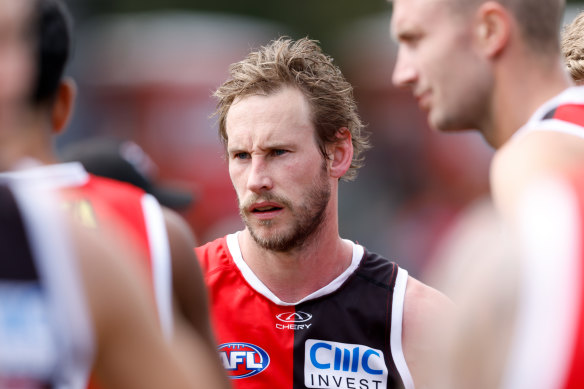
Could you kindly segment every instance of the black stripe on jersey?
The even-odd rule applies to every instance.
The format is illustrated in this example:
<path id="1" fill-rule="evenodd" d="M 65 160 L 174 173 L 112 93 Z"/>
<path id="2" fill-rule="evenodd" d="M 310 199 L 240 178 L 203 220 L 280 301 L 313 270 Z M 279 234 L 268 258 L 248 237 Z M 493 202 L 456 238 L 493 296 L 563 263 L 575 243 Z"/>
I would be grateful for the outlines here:
<path id="1" fill-rule="evenodd" d="M 38 280 L 38 275 L 35 263 L 30 248 L 29 242 L 26 231 L 18 205 L 11 190 L 6 186 L 0 184 L 0 280 L 19 281 L 31 281 Z"/>
<path id="2" fill-rule="evenodd" d="M 294 333 L 293 380 L 293 389 L 304 389 L 305 359 L 305 346 L 307 339 L 315 339 L 332 342 L 361 345 L 382 351 L 388 371 L 387 389 L 396 389 L 403 388 L 403 384 L 392 357 L 390 344 L 393 292 L 399 267 L 394 263 L 376 254 L 365 251 L 363 259 L 358 269 L 338 290 L 328 295 L 296 305 L 296 310 L 312 315 L 312 319 L 304 324 L 303 328 L 297 328 Z M 356 389 L 373 389 L 376 385 L 364 386 L 358 382 L 354 382 Z M 331 382 L 332 388 L 336 385 Z"/>
<path id="3" fill-rule="evenodd" d="M 545 114 L 542 119 L 544 120 L 549 119 L 553 119 L 555 115 L 557 108 L 558 107 L 556 107 Z"/>

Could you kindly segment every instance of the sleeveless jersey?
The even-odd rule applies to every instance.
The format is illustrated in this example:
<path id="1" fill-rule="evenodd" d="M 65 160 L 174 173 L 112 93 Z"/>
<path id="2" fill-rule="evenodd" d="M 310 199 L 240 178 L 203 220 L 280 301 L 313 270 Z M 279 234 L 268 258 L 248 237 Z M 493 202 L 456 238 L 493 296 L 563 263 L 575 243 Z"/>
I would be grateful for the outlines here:
<path id="1" fill-rule="evenodd" d="M 362 246 L 353 244 L 353 258 L 350 267 L 333 282 L 296 303 L 286 303 L 278 299 L 255 275 L 243 260 L 236 233 L 213 241 L 196 249 L 204 274 L 211 300 L 211 318 L 219 346 L 220 357 L 236 389 L 265 388 L 293 389 L 308 388 L 337 388 L 354 389 L 413 388 L 413 382 L 402 351 L 401 336 L 404 297 L 408 274 L 395 264 L 375 254 L 366 252 Z"/>
<path id="2" fill-rule="evenodd" d="M 75 388 L 83 384 L 90 368 L 93 354 L 93 335 L 82 287 L 64 227 L 59 221 L 59 216 L 54 203 L 49 203 L 47 196 L 37 189 L 32 190 L 24 185 L 12 185 L 12 191 L 5 185 L 0 185 L 0 388 Z"/>
<path id="3" fill-rule="evenodd" d="M 584 170 L 577 175 L 567 174 L 541 178 L 530 186 L 522 199 L 519 214 L 519 237 L 522 266 L 517 318 L 502 387 L 506 389 L 517 388 L 544 389 L 578 389 L 584 387 L 584 272 Z"/>
<path id="4" fill-rule="evenodd" d="M 159 204 L 154 197 L 146 193 L 141 189 L 126 183 L 94 175 L 87 173 L 79 162 L 30 167 L 22 170 L 0 173 L 0 179 L 15 182 L 32 179 L 46 183 L 50 189 L 58 190 L 63 199 L 62 206 L 66 208 L 84 225 L 89 228 L 101 228 L 110 229 L 141 256 L 136 256 L 147 260 L 143 263 L 146 277 L 151 280 L 153 298 L 157 308 L 162 330 L 166 337 L 171 337 L 173 324 L 172 309 L 172 292 L 170 254 L 169 244 L 163 215 Z M 85 381 L 89 389 L 99 388 L 93 376 L 86 376 Z M 82 384 L 78 388 L 86 386 Z"/>
<path id="5" fill-rule="evenodd" d="M 113 230 L 116 235 L 121 235 L 124 243 L 127 243 L 140 254 L 139 258 L 146 258 L 145 269 L 146 276 L 151 279 L 153 287 L 153 296 L 157 306 L 162 328 L 166 336 L 170 336 L 172 329 L 172 293 L 170 252 L 165 223 L 160 206 L 153 196 L 146 193 L 141 189 L 126 183 L 94 175 L 87 173 L 80 163 L 72 162 L 71 163 L 37 166 L 22 170 L 0 173 L 0 181 L 17 182 L 28 179 L 41 180 L 52 189 L 58 189 L 64 200 L 62 206 L 67 208 L 82 224 L 89 228 L 101 228 Z"/>
<path id="6" fill-rule="evenodd" d="M 529 187 L 521 201 L 519 214 L 520 248 L 523 260 L 520 297 L 517 323 L 502 387 L 506 389 L 516 388 L 545 389 L 575 389 L 584 388 L 584 177 L 583 171 L 543 178 Z M 544 104 L 514 136 L 520 136 L 531 131 L 555 131 L 584 138 L 584 87 L 572 87 Z"/>
<path id="7" fill-rule="evenodd" d="M 584 138 L 584 86 L 580 87 L 572 87 L 567 89 L 555 97 L 543 104 L 519 130 L 514 133 L 513 138 L 518 138 L 529 132 L 540 131 L 551 131 L 565 133 Z"/>

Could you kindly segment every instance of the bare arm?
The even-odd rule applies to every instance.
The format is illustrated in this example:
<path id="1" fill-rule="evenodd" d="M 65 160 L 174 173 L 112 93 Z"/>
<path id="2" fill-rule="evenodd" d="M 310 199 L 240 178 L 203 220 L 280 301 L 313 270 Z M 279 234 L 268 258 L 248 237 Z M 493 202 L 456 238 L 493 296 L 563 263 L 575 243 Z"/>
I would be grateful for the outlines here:
<path id="1" fill-rule="evenodd" d="M 209 387 L 205 379 L 205 372 L 201 371 L 202 376 L 195 378 L 193 373 L 180 368 L 177 358 L 177 353 L 164 339 L 160 330 L 145 278 L 141 278 L 139 269 L 132 266 L 136 263 L 126 259 L 129 253 L 118 246 L 114 252 L 111 238 L 108 245 L 103 245 L 103 240 L 97 241 L 97 236 L 79 231 L 76 238 L 80 248 L 80 267 L 91 315 L 93 319 L 96 351 L 94 369 L 101 384 L 108 388 L 160 388 L 164 387 L 185 388 Z M 192 368 L 196 370 L 198 365 L 193 364 Z"/>
<path id="2" fill-rule="evenodd" d="M 548 131 L 540 131 L 526 135 L 522 138 L 507 144 L 494 155 L 491 171 L 491 184 L 493 197 L 496 207 L 506 219 L 512 217 L 517 207 L 517 202 L 524 190 L 534 179 L 539 177 L 543 174 L 566 171 L 584 165 L 584 139 L 572 135 Z"/>
<path id="3" fill-rule="evenodd" d="M 436 362 L 443 356 L 445 335 L 453 319 L 454 305 L 446 296 L 412 277 L 408 277 L 404 305 L 404 313 L 402 327 L 402 340 L 404 355 L 415 385 L 416 389 L 437 388 L 438 374 L 442 374 Z"/>
<path id="4" fill-rule="evenodd" d="M 201 270 L 194 249 L 196 245 L 195 239 L 190 228 L 180 216 L 170 209 L 163 208 L 170 245 L 172 261 L 172 276 L 175 318 L 175 341 L 185 353 L 192 354 L 193 348 L 204 349 L 207 357 L 204 363 L 207 367 L 209 372 L 213 372 L 216 387 L 230 388 L 230 383 L 218 357 L 217 346 L 210 322 L 208 296 Z"/>

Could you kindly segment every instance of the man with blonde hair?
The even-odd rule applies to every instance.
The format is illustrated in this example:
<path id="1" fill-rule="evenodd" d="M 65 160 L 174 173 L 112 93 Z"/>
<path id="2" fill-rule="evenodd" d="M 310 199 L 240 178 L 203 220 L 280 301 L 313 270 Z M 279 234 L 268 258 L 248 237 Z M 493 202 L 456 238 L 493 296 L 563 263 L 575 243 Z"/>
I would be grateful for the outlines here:
<path id="1" fill-rule="evenodd" d="M 575 242 L 584 242 L 573 222 L 559 217 L 549 218 L 549 226 L 545 222 L 551 203 L 562 217 L 567 203 L 562 203 L 553 186 L 540 185 L 551 176 L 557 180 L 569 177 L 573 169 L 584 164 L 584 89 L 575 86 L 566 71 L 560 45 L 560 33 L 565 0 L 393 0 L 391 31 L 400 44 L 392 79 L 397 86 L 410 88 L 434 129 L 448 133 L 476 128 L 496 151 L 492 162 L 490 175 L 493 200 L 511 241 L 509 249 L 500 257 L 493 257 L 490 271 L 479 274 L 479 280 L 459 290 L 463 299 L 461 333 L 454 334 L 455 351 L 466 364 L 473 361 L 479 370 L 490 369 L 487 384 L 478 374 L 465 376 L 458 363 L 453 366 L 455 383 L 447 387 L 559 388 L 582 387 L 582 378 L 568 374 L 573 362 L 581 369 L 580 338 L 578 321 L 582 261 L 574 261 Z M 485 320 L 476 320 L 477 313 L 492 321 L 490 329 Z M 545 198 L 536 202 L 543 207 L 534 207 L 530 197 Z M 492 247 L 483 247 L 483 254 L 492 252 Z M 554 233 L 541 235 L 540 230 Z M 478 269 L 486 264 L 476 263 Z"/>
<path id="2" fill-rule="evenodd" d="M 295 41 L 280 37 L 230 67 L 230 77 L 214 93 L 218 99 L 219 133 L 225 147 L 230 177 L 236 192 L 245 229 L 196 248 L 211 296 L 212 321 L 220 344 L 219 353 L 236 388 L 329 388 L 405 388 L 424 387 L 432 381 L 426 375 L 432 366 L 426 358 L 432 355 L 434 334 L 425 333 L 427 323 L 434 323 L 437 330 L 451 303 L 442 294 L 413 278 L 396 264 L 339 235 L 338 218 L 338 186 L 340 181 L 354 178 L 368 144 L 353 96 L 353 90 L 331 58 L 323 53 L 315 41 L 306 38 Z"/>
<path id="3" fill-rule="evenodd" d="M 433 128 L 447 133 L 477 128 L 488 143 L 496 149 L 491 171 L 491 182 L 494 199 L 501 210 L 512 210 L 517 196 L 528 181 L 543 171 L 561 168 L 584 161 L 584 140 L 568 127 L 573 127 L 566 106 L 579 110 L 584 94 L 581 89 L 571 88 L 573 84 L 567 75 L 561 54 L 559 35 L 564 7 L 563 0 L 543 0 L 536 3 L 528 0 L 500 1 L 426 0 L 394 0 L 391 26 L 392 34 L 399 42 L 398 54 L 393 74 L 393 82 L 398 86 L 410 88 L 422 109 L 428 113 L 428 121 Z"/>

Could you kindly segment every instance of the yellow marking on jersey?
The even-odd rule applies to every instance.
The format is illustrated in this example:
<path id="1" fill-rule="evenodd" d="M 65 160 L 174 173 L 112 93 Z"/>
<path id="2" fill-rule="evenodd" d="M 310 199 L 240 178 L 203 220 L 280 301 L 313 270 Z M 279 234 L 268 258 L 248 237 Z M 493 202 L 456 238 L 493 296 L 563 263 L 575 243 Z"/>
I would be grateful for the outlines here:
<path id="1" fill-rule="evenodd" d="M 74 200 L 67 201 L 62 204 L 63 208 L 69 211 L 73 216 L 77 220 L 84 226 L 90 228 L 98 228 L 98 223 L 95 211 L 93 206 L 89 200 L 85 199 L 78 199 Z"/>

